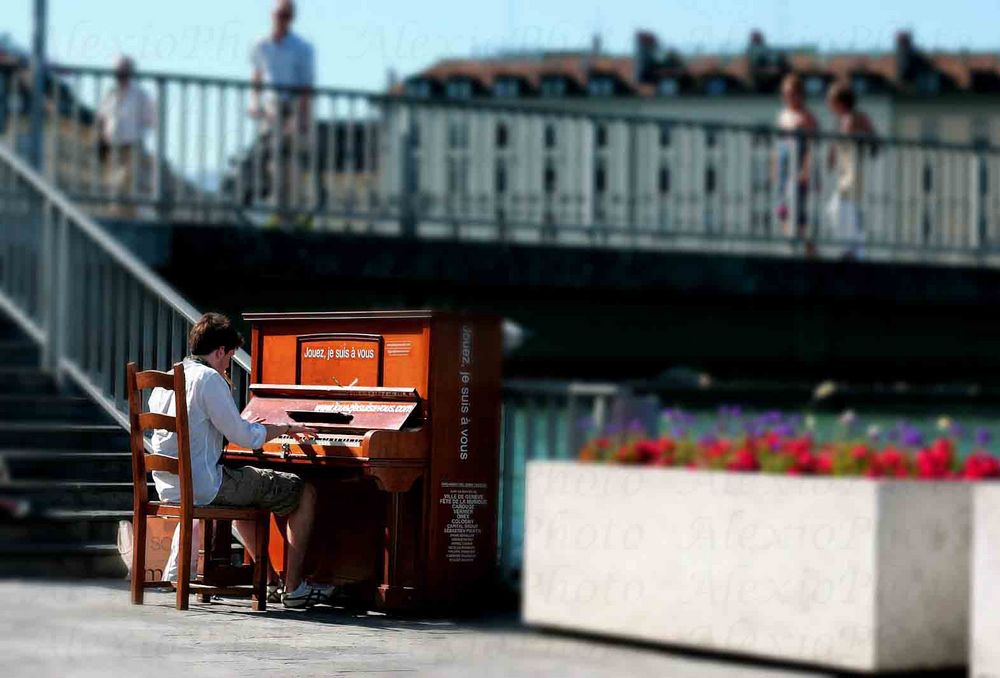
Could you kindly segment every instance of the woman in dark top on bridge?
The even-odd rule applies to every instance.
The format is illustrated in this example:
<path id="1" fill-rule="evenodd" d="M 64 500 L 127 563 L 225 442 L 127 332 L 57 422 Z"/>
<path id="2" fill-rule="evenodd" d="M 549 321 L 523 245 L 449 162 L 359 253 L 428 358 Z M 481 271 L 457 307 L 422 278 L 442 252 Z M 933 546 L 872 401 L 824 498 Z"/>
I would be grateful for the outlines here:
<path id="1" fill-rule="evenodd" d="M 807 203 L 809 187 L 811 159 L 810 144 L 806 136 L 818 130 L 817 119 L 805 104 L 805 94 L 802 81 L 796 74 L 789 74 L 782 80 L 781 91 L 783 106 L 777 117 L 776 127 L 789 134 L 780 134 L 776 146 L 776 157 L 777 183 L 780 193 L 777 213 L 786 234 L 804 243 L 806 253 L 809 257 L 815 254 L 815 246 L 809 234 Z"/>

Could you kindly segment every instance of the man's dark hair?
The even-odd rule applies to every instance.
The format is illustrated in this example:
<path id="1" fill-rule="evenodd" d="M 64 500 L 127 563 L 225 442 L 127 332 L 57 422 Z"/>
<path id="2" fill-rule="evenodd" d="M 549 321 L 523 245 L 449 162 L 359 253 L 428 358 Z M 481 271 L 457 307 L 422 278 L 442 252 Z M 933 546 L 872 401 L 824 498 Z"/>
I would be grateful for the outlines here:
<path id="1" fill-rule="evenodd" d="M 189 347 L 192 355 L 206 355 L 221 347 L 228 351 L 241 347 L 243 343 L 243 339 L 239 332 L 234 328 L 229 318 L 219 313 L 206 313 L 192 326 L 189 336 Z"/>
<path id="2" fill-rule="evenodd" d="M 845 81 L 838 81 L 831 85 L 828 94 L 828 101 L 840 104 L 849 111 L 853 111 L 856 103 L 855 94 L 850 84 Z"/>

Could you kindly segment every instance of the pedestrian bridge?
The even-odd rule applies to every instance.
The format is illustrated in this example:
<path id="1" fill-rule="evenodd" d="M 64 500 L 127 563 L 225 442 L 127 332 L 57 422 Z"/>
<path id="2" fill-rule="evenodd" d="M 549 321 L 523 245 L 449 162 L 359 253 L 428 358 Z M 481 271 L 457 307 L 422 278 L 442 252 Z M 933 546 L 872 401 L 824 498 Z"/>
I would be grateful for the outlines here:
<path id="1" fill-rule="evenodd" d="M 1000 260 L 1000 155 L 994 148 L 890 139 L 864 140 L 823 134 L 791 141 L 805 145 L 803 155 L 792 153 L 785 175 L 805 177 L 802 191 L 787 190 L 777 182 L 778 146 L 790 140 L 776 129 L 656 117 L 587 114 L 540 103 L 503 106 L 469 101 L 435 101 L 321 87 L 310 92 L 311 115 L 297 124 L 276 125 L 266 114 L 269 91 L 243 81 L 164 73 L 139 73 L 135 80 L 152 98 L 157 115 L 145 145 L 133 153 L 114 147 L 102 153 L 96 138 L 96 110 L 113 83 L 112 71 L 63 65 L 52 70 L 44 131 L 44 172 L 65 194 L 98 218 L 156 223 L 211 223 L 236 227 L 277 226 L 346 235 L 584 248 L 803 257 L 808 241 L 819 258 L 836 259 L 855 249 L 867 260 L 996 268 Z M 24 148 L 29 127 L 28 79 L 24 71 L 0 71 L 0 136 L 13 148 Z M 837 178 L 830 154 L 833 149 L 850 149 L 859 182 L 856 200 L 864 228 L 845 228 L 831 205 Z M 778 214 L 802 214 L 802 238 Z"/>

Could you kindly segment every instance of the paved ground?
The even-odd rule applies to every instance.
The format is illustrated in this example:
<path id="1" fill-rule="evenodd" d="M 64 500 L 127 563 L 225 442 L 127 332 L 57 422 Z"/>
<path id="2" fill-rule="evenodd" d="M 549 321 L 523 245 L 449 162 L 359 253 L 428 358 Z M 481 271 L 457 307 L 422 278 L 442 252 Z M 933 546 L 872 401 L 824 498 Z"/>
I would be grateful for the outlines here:
<path id="1" fill-rule="evenodd" d="M 686 678 L 745 678 L 819 676 L 823 673 L 796 670 L 536 632 L 519 626 L 514 616 L 465 621 L 395 619 L 376 614 L 359 615 L 322 607 L 306 612 L 275 609 L 263 614 L 253 613 L 245 601 L 229 601 L 200 606 L 193 597 L 191 612 L 175 612 L 171 593 L 150 592 L 145 607 L 129 606 L 125 582 L 79 584 L 0 581 L 0 675 L 6 678 L 56 676 L 128 676 L 195 678 L 201 676 L 305 676 L 398 674 L 487 678 L 491 676 L 655 676 Z"/>

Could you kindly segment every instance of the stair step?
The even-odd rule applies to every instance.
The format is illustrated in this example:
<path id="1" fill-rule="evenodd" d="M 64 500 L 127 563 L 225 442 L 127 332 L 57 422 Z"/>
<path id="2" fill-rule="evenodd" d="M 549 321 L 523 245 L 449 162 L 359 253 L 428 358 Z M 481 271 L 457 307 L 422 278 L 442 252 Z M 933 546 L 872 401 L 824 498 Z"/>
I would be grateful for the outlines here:
<path id="1" fill-rule="evenodd" d="M 116 543 L 67 543 L 53 542 L 32 544 L 0 543 L 0 577 L 65 578 L 75 579 L 88 577 L 121 578 L 128 572 L 119 554 Z"/>
<path id="2" fill-rule="evenodd" d="M 43 479 L 64 480 L 119 481 L 123 482 L 131 479 L 131 454 L 127 452 L 101 452 L 46 450 L 8 450 L 0 449 L 0 462 L 7 470 L 13 480 Z"/>
<path id="3" fill-rule="evenodd" d="M 0 364 L 16 366 L 24 366 L 37 365 L 40 358 L 40 354 L 37 345 L 28 340 L 22 339 L 0 339 Z"/>
<path id="4" fill-rule="evenodd" d="M 48 480 L 11 480 L 0 484 L 0 497 L 11 499 L 27 501 L 32 513 L 47 512 L 56 509 L 124 510 L 132 507 L 133 497 L 131 482 L 107 482 Z M 149 492 L 155 497 L 155 490 L 150 483 Z"/>
<path id="5" fill-rule="evenodd" d="M 112 543 L 116 541 L 119 520 L 131 520 L 131 511 L 60 511 L 62 517 L 54 517 L 57 512 L 51 511 L 39 515 L 16 519 L 8 519 L 0 520 L 0 543 L 25 545 L 52 543 Z"/>
<path id="6" fill-rule="evenodd" d="M 0 394 L 0 421 L 58 420 L 64 423 L 92 423 L 106 421 L 106 415 L 91 401 L 85 397 L 49 394 L 39 395 Z"/>
<path id="7" fill-rule="evenodd" d="M 42 394 L 54 394 L 56 390 L 54 381 L 46 374 L 35 367 L 13 367 L 0 365 L 0 394 L 17 394 L 21 395 Z"/>
<path id="8" fill-rule="evenodd" d="M 129 451 L 129 437 L 127 431 L 114 424 L 82 424 L 36 420 L 34 421 L 0 421 L 0 448 L 18 447 L 78 449 L 82 451 Z"/>

